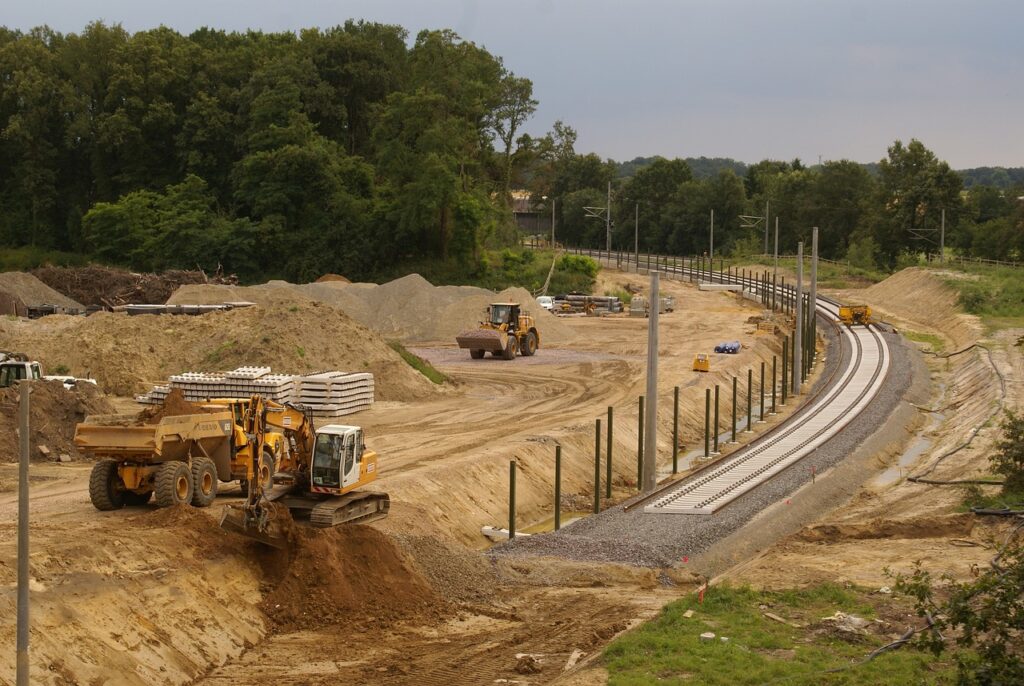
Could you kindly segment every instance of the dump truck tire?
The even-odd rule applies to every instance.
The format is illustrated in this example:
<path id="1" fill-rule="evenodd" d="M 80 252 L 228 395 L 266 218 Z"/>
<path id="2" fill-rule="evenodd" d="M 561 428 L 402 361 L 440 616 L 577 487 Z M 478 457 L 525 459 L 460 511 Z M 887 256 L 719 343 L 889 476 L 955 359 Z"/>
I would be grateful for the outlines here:
<path id="1" fill-rule="evenodd" d="M 531 331 L 525 336 L 523 345 L 521 347 L 521 354 L 524 356 L 532 356 L 536 351 L 538 346 L 536 334 Z"/>
<path id="2" fill-rule="evenodd" d="M 217 493 L 218 481 L 215 464 L 208 458 L 202 457 L 193 459 L 191 471 L 194 488 L 191 503 L 197 507 L 208 507 L 214 502 Z"/>
<path id="3" fill-rule="evenodd" d="M 508 338 L 507 344 L 502 356 L 506 360 L 511 360 L 515 358 L 518 347 L 518 342 L 515 336 L 510 335 Z"/>
<path id="4" fill-rule="evenodd" d="M 114 460 L 106 459 L 98 462 L 94 465 L 90 475 L 89 488 L 90 499 L 95 508 L 101 511 L 110 511 L 120 509 L 125 505 L 124 492 L 119 488 L 120 478 L 118 474 L 118 463 Z"/>
<path id="5" fill-rule="evenodd" d="M 156 474 L 155 481 L 155 492 L 156 504 L 161 507 L 166 507 L 181 504 L 187 504 L 191 502 L 194 490 L 194 485 L 191 471 L 187 463 L 178 461 L 172 461 L 161 464 Z"/>
<path id="6" fill-rule="evenodd" d="M 261 473 L 260 477 L 263 488 L 268 490 L 272 485 L 272 478 L 276 471 L 276 462 L 272 451 L 264 447 L 262 456 L 261 467 Z"/>
<path id="7" fill-rule="evenodd" d="M 485 356 L 485 351 L 481 349 L 470 349 L 470 357 L 473 359 L 481 359 Z"/>
<path id="8" fill-rule="evenodd" d="M 133 491 L 127 491 L 123 492 L 124 499 L 124 503 L 126 506 L 133 507 L 144 506 L 149 502 L 154 492 L 150 490 L 140 494 Z"/>

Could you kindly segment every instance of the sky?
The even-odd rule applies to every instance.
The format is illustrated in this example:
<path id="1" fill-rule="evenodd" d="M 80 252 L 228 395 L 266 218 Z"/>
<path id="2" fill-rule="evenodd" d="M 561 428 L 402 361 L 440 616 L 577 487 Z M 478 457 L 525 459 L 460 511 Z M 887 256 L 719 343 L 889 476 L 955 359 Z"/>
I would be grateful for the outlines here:
<path id="1" fill-rule="evenodd" d="M 414 39 L 419 30 L 449 28 L 502 58 L 512 73 L 531 79 L 539 106 L 526 131 L 541 136 L 559 119 L 578 131 L 577 150 L 623 161 L 639 156 L 690 157 L 729 157 L 746 162 L 775 159 L 878 161 L 894 141 L 916 138 L 956 169 L 980 166 L 1024 166 L 1024 3 L 1019 0 L 703 0 L 349 0 L 251 0 L 150 2 L 146 0 L 5 0 L 0 25 L 23 30 L 45 24 L 61 32 L 76 32 L 97 19 L 134 31 L 165 25 L 187 34 L 201 25 L 228 30 L 279 31 L 338 25 L 351 18 L 402 25 Z"/>

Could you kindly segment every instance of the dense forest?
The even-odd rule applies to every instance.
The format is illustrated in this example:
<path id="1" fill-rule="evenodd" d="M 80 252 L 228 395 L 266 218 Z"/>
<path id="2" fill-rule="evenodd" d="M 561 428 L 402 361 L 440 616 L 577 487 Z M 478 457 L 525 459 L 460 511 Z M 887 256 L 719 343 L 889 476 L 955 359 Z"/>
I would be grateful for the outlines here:
<path id="1" fill-rule="evenodd" d="M 234 271 L 246 280 L 314 278 L 328 271 L 366 279 L 405 260 L 434 259 L 463 265 L 467 274 L 489 269 L 483 249 L 517 243 L 510 191 L 525 188 L 545 216 L 554 201 L 561 242 L 604 246 L 604 225 L 583 208 L 606 206 L 607 183 L 612 183 L 613 245 L 632 249 L 637 210 L 642 249 L 690 254 L 704 251 L 711 209 L 716 216 L 716 246 L 725 251 L 761 251 L 761 225 L 746 229 L 740 215 L 779 217 L 781 248 L 788 252 L 816 226 L 821 227 L 823 256 L 892 267 L 902 253 L 935 252 L 944 209 L 947 247 L 966 255 L 1019 260 L 1024 252 L 1023 178 L 1012 169 L 977 170 L 967 181 L 918 141 L 895 142 L 873 169 L 846 160 L 814 166 L 767 160 L 749 165 L 719 158 L 641 159 L 622 164 L 575 150 L 576 131 L 561 121 L 542 137 L 522 133 L 537 105 L 529 79 L 511 73 L 497 56 L 449 31 L 423 31 L 412 40 L 402 27 L 362 22 L 292 33 L 231 33 L 205 28 L 186 36 L 164 27 L 130 34 L 120 27 L 96 22 L 77 34 L 62 34 L 43 28 L 22 32 L 0 28 L 0 239 L 5 247 L 79 254 L 103 262 L 146 270 L 179 267 Z"/>

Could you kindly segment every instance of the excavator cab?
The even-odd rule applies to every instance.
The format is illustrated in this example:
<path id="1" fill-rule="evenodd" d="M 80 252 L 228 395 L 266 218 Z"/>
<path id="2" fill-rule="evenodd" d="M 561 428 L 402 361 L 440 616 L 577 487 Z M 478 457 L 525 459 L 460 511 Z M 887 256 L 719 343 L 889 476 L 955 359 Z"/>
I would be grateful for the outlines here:
<path id="1" fill-rule="evenodd" d="M 312 459 L 311 488 L 312 492 L 331 493 L 352 485 L 358 481 L 363 451 L 361 428 L 339 425 L 328 425 L 318 430 Z"/>

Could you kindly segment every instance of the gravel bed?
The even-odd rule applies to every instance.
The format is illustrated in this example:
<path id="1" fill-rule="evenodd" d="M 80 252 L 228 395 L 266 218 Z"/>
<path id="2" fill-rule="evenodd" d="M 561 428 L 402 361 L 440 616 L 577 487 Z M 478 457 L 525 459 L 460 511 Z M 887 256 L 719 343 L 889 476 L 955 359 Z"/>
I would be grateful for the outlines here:
<path id="1" fill-rule="evenodd" d="M 881 426 L 911 385 L 912 368 L 908 353 L 897 334 L 883 334 L 889 344 L 892 357 L 887 379 L 871 403 L 841 432 L 812 453 L 773 478 L 712 515 L 646 514 L 641 507 L 625 513 L 620 505 L 578 521 L 558 532 L 519 538 L 493 547 L 490 552 L 496 556 L 553 556 L 584 561 L 613 562 L 656 568 L 677 564 L 685 557 L 695 556 L 743 526 L 766 507 L 790 495 L 811 480 L 811 466 L 820 474 L 842 460 Z M 828 339 L 829 353 L 826 358 L 826 369 L 813 390 L 822 386 L 838 363 L 838 355 L 832 354 L 841 343 L 846 357 L 852 352 L 845 338 L 840 340 L 833 330 Z"/>

